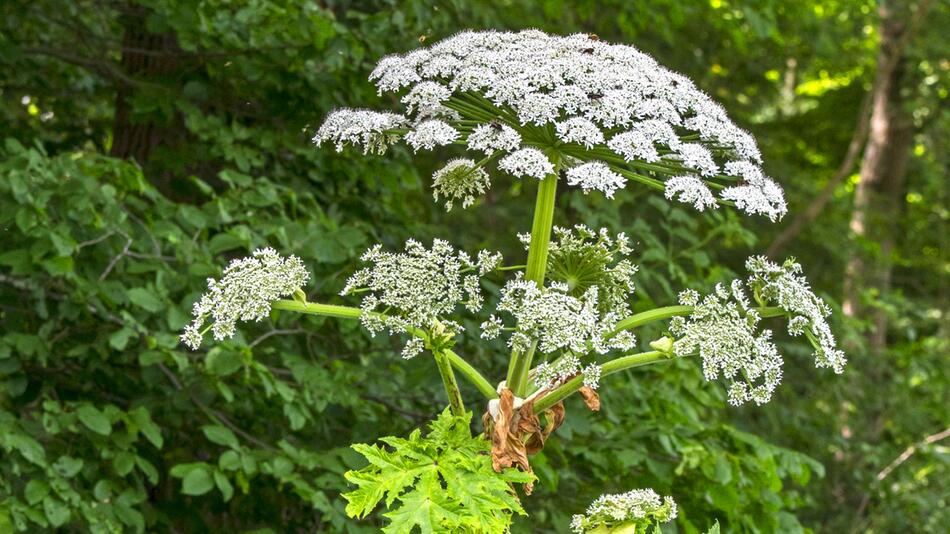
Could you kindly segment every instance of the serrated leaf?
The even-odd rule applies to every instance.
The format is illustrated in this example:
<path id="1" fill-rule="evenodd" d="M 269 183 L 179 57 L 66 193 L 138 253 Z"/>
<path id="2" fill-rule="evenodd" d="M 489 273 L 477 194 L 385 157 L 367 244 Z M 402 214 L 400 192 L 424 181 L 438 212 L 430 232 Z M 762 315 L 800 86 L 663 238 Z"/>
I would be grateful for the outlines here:
<path id="1" fill-rule="evenodd" d="M 388 534 L 398 534 L 412 532 L 417 526 L 423 534 L 431 534 L 435 532 L 451 532 L 457 530 L 451 527 L 458 525 L 460 518 L 458 513 L 460 505 L 454 503 L 449 499 L 441 485 L 435 472 L 430 472 L 423 476 L 415 487 L 400 498 L 402 506 L 382 515 L 391 521 L 382 531 Z"/>

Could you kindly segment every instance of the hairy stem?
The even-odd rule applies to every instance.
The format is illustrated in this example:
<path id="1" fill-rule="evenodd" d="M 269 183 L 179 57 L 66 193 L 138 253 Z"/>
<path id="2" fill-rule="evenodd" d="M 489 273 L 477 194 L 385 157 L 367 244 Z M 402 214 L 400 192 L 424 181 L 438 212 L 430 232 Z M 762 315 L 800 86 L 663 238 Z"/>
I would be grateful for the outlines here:
<path id="1" fill-rule="evenodd" d="M 602 376 L 606 376 L 623 370 L 670 359 L 665 353 L 658 351 L 650 351 L 620 357 L 601 365 Z M 534 403 L 534 413 L 540 413 L 575 392 L 583 386 L 583 375 L 578 375 L 544 395 Z"/>
<path id="2" fill-rule="evenodd" d="M 446 394 L 448 398 L 453 415 L 464 415 L 465 409 L 459 388 L 448 356 L 441 350 L 434 350 L 433 355 L 440 373 Z"/>
<path id="3" fill-rule="evenodd" d="M 548 250 L 553 222 L 557 185 L 557 173 L 546 176 L 540 183 L 537 196 L 528 254 L 525 278 L 536 283 L 539 287 L 543 286 L 547 262 Z M 523 396 L 526 388 L 528 373 L 535 348 L 535 341 L 529 350 L 523 352 L 514 350 L 510 360 L 507 378 L 507 384 L 516 396 Z"/>

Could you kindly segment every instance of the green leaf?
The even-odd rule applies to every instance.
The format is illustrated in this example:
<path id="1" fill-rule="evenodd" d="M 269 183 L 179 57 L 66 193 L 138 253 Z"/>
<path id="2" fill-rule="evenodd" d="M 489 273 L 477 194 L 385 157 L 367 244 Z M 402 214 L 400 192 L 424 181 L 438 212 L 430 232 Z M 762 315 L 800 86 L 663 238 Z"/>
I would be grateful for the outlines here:
<path id="1" fill-rule="evenodd" d="M 236 451 L 228 450 L 221 454 L 218 461 L 218 466 L 222 469 L 234 471 L 240 469 L 241 465 L 240 457 Z"/>
<path id="2" fill-rule="evenodd" d="M 188 495 L 198 496 L 206 493 L 214 487 L 214 482 L 206 467 L 202 466 L 190 470 L 184 477 L 182 483 L 182 492 Z"/>
<path id="3" fill-rule="evenodd" d="M 232 498 L 234 490 L 232 485 L 226 476 L 221 472 L 215 469 L 213 476 L 215 484 L 221 493 L 225 502 L 229 501 Z"/>
<path id="4" fill-rule="evenodd" d="M 164 304 L 150 291 L 144 288 L 133 288 L 127 292 L 127 296 L 132 303 L 152 313 L 158 312 L 164 308 Z"/>
<path id="5" fill-rule="evenodd" d="M 113 467 L 119 476 L 126 476 L 133 468 L 135 464 L 136 455 L 126 451 L 122 451 L 117 454 L 113 460 Z"/>
<path id="6" fill-rule="evenodd" d="M 225 427 L 217 425 L 207 425 L 202 427 L 202 431 L 208 440 L 216 444 L 227 446 L 233 448 L 239 448 L 240 445 L 238 440 L 234 433 L 229 429 Z"/>
<path id="7" fill-rule="evenodd" d="M 161 449 L 163 445 L 163 438 L 160 427 L 154 423 L 148 410 L 144 407 L 140 406 L 131 411 L 130 414 L 135 422 L 138 426 L 139 430 L 146 438 L 150 443 L 158 449 Z"/>
<path id="8" fill-rule="evenodd" d="M 25 488 L 24 495 L 29 504 L 33 505 L 44 499 L 50 490 L 49 484 L 44 479 L 33 479 L 28 482 Z"/>
<path id="9" fill-rule="evenodd" d="M 70 509 L 61 501 L 51 496 L 47 496 L 43 501 L 43 510 L 52 527 L 60 527 L 68 521 L 71 515 Z"/>
<path id="10" fill-rule="evenodd" d="M 706 532 L 705 534 L 720 534 L 720 525 L 718 521 L 718 519 Z"/>
<path id="11" fill-rule="evenodd" d="M 83 404 L 77 410 L 78 417 L 81 422 L 92 431 L 104 436 L 109 435 L 112 431 L 112 426 L 110 420 L 102 412 L 92 405 L 88 404 Z"/>
<path id="12" fill-rule="evenodd" d="M 53 465 L 54 470 L 64 477 L 70 478 L 76 475 L 82 468 L 84 464 L 83 460 L 79 458 L 75 458 L 65 455 L 59 457 Z"/>

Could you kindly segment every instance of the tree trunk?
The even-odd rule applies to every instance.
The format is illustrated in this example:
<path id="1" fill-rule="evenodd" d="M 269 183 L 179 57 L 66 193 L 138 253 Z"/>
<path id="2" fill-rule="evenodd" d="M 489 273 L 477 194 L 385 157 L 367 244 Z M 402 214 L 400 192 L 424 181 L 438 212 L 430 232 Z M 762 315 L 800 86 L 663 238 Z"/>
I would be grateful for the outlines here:
<path id="1" fill-rule="evenodd" d="M 843 305 L 845 314 L 871 320 L 872 328 L 867 335 L 871 350 L 879 350 L 885 347 L 887 320 L 886 313 L 881 308 L 864 306 L 861 301 L 863 293 L 869 289 L 881 296 L 890 290 L 892 262 L 891 257 L 903 201 L 907 162 L 913 134 L 912 122 L 904 107 L 901 91 L 905 75 L 904 49 L 906 24 L 884 3 L 880 8 L 880 45 L 877 60 L 877 71 L 872 89 L 870 127 L 854 198 L 854 205 L 849 226 L 856 246 L 846 268 L 844 284 L 845 299 Z"/>
<path id="2" fill-rule="evenodd" d="M 136 117 L 133 110 L 133 102 L 137 92 L 151 85 L 150 91 L 161 90 L 160 82 L 176 81 L 170 79 L 182 70 L 180 49 L 173 33 L 151 33 L 145 25 L 150 12 L 143 7 L 130 4 L 121 8 L 123 13 L 121 18 L 124 29 L 120 68 L 127 77 L 139 83 L 120 83 L 117 88 L 110 155 L 119 158 L 136 160 L 143 168 L 147 167 L 154 149 L 161 145 L 178 142 L 184 133 L 183 122 L 178 111 L 171 111 L 172 116 L 164 117 L 158 112 L 150 112 L 146 117 Z M 168 194 L 170 176 L 165 173 L 147 173 L 149 178 L 159 189 Z M 147 98 L 160 99 L 160 93 Z"/>

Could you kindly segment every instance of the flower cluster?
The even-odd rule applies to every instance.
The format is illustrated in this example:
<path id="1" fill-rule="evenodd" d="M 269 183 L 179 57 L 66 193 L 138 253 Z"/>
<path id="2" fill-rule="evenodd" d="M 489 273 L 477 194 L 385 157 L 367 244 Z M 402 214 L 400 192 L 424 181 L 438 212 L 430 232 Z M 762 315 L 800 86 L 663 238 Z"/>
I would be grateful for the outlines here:
<path id="1" fill-rule="evenodd" d="M 478 277 L 498 267 L 502 259 L 500 254 L 481 251 L 474 260 L 464 252 L 457 251 L 447 242 L 436 238 L 430 250 L 415 240 L 408 240 L 403 253 L 383 252 L 381 245 L 376 245 L 364 253 L 361 259 L 373 265 L 359 270 L 348 279 L 341 295 L 363 292 L 361 322 L 373 335 L 386 329 L 392 334 L 405 332 L 416 336 L 421 332 L 428 336 L 430 343 L 435 343 L 440 339 L 450 339 L 463 329 L 460 324 L 443 318 L 462 304 L 471 312 L 477 312 L 484 303 Z M 403 351 L 403 357 L 410 358 L 422 351 L 425 345 L 420 339 L 411 339 Z"/>
<path id="2" fill-rule="evenodd" d="M 679 337 L 673 344 L 674 355 L 685 356 L 698 351 L 703 360 L 704 374 L 709 381 L 721 376 L 732 380 L 728 393 L 730 403 L 738 405 L 750 400 L 760 404 L 767 402 L 781 379 L 783 360 L 772 341 L 769 329 L 758 333 L 759 311 L 772 306 L 770 315 L 784 315 L 788 317 L 788 332 L 792 335 L 805 335 L 814 346 L 816 367 L 832 369 L 841 374 L 846 363 L 845 355 L 838 347 L 826 319 L 831 313 L 830 307 L 812 291 L 802 274 L 800 265 L 791 260 L 779 265 L 761 256 L 748 258 L 746 265 L 749 275 L 745 280 L 736 279 L 728 286 L 718 285 L 713 293 L 701 299 L 698 293 L 689 289 L 680 294 L 680 304 L 695 307 L 689 318 L 677 317 L 671 321 L 670 332 Z M 755 302 L 763 308 L 752 307 L 745 288 L 750 289 Z"/>
<path id="3" fill-rule="evenodd" d="M 569 294 L 578 298 L 592 287 L 597 287 L 600 311 L 622 317 L 630 314 L 629 302 L 635 289 L 633 278 L 638 268 L 627 257 L 632 251 L 627 237 L 623 232 L 612 237 L 606 228 L 595 231 L 584 225 L 576 225 L 573 229 L 555 226 L 549 248 L 547 271 L 549 279 L 567 284 Z M 530 242 L 530 234 L 521 234 L 520 238 L 526 247 Z"/>
<path id="4" fill-rule="evenodd" d="M 451 210 L 455 201 L 461 201 L 462 207 L 466 208 L 473 204 L 476 197 L 485 193 L 490 186 L 490 179 L 488 174 L 484 169 L 476 167 L 475 162 L 469 159 L 453 159 L 433 174 L 433 196 L 437 202 L 441 196 L 446 199 L 445 206 L 447 211 Z"/>
<path id="5" fill-rule="evenodd" d="M 536 30 L 517 32 L 467 31 L 410 53 L 384 57 L 370 75 L 380 93 L 407 90 L 401 100 L 407 111 L 405 116 L 348 110 L 331 114 L 314 141 L 334 140 L 339 148 L 345 143 L 362 144 L 365 150 L 377 151 L 392 139 L 384 133 L 403 128 L 406 140 L 416 151 L 457 142 L 487 154 L 504 153 L 498 168 L 515 176 L 541 178 L 554 172 L 556 166 L 566 171 L 569 184 L 611 196 L 631 178 L 644 178 L 655 187 L 666 187 L 667 197 L 690 203 L 700 210 L 716 206 L 717 199 L 705 181 L 721 180 L 719 199 L 733 202 L 739 209 L 775 220 L 787 211 L 781 187 L 761 172 L 761 157 L 753 137 L 730 121 L 724 109 L 685 77 L 660 66 L 654 59 L 630 46 L 610 44 L 585 34 L 555 36 Z"/>
<path id="6" fill-rule="evenodd" d="M 831 368 L 836 373 L 842 373 L 847 360 L 843 352 L 837 348 L 836 340 L 826 319 L 831 313 L 831 308 L 811 290 L 807 281 L 801 274 L 802 270 L 800 265 L 792 260 L 788 260 L 781 266 L 761 256 L 748 258 L 746 267 L 750 274 L 747 283 L 758 299 L 766 303 L 773 303 L 791 316 L 788 325 L 788 332 L 795 336 L 804 334 L 815 347 L 815 365 L 820 368 Z"/>
<path id="7" fill-rule="evenodd" d="M 535 385 L 540 389 L 552 388 L 580 374 L 583 375 L 583 384 L 592 389 L 598 389 L 602 370 L 598 364 L 590 364 L 585 367 L 578 357 L 568 354 L 552 362 L 543 362 L 536 367 L 533 372 Z"/>
<path id="8" fill-rule="evenodd" d="M 739 405 L 751 400 L 761 405 L 770 400 L 772 393 L 781 381 L 783 360 L 771 339 L 771 331 L 756 332 L 760 319 L 757 313 L 749 307 L 740 282 L 736 281 L 729 288 L 719 283 L 713 293 L 700 300 L 699 294 L 691 290 L 681 292 L 679 300 L 681 304 L 695 308 L 690 318 L 675 317 L 670 325 L 671 333 L 680 337 L 673 343 L 673 353 L 678 356 L 687 356 L 698 352 L 703 362 L 703 371 L 706 379 L 712 381 L 721 376 L 732 381 L 728 390 L 729 403 Z"/>
<path id="9" fill-rule="evenodd" d="M 570 527 L 573 533 L 580 534 L 591 532 L 606 532 L 619 527 L 634 527 L 630 532 L 641 532 L 638 528 L 671 521 L 677 517 L 677 506 L 671 496 L 660 497 L 653 489 L 636 489 L 620 494 L 605 494 L 597 498 L 588 508 L 585 514 L 577 514 L 573 516 Z"/>
<path id="10" fill-rule="evenodd" d="M 298 257 L 292 256 L 283 259 L 273 248 L 262 248 L 254 251 L 251 257 L 233 260 L 225 270 L 220 280 L 208 279 L 208 290 L 193 306 L 194 321 L 185 328 L 181 336 L 181 341 L 194 350 L 199 349 L 204 333 L 210 328 L 216 341 L 234 337 L 236 321 L 259 321 L 269 315 L 273 301 L 293 294 L 307 282 L 309 274 Z M 214 319 L 211 326 L 201 330 L 208 315 Z"/>
<path id="11" fill-rule="evenodd" d="M 392 113 L 385 113 L 366 110 L 338 109 L 330 113 L 315 135 L 312 140 L 318 148 L 325 142 L 333 142 L 338 153 L 347 145 L 362 146 L 364 154 L 371 152 L 382 155 L 390 145 L 397 141 L 400 137 L 396 130 L 406 127 L 407 121 L 403 116 Z"/>
<path id="12" fill-rule="evenodd" d="M 615 325 L 622 318 L 613 312 L 603 313 L 599 311 L 598 287 L 592 286 L 579 297 L 573 297 L 567 284 L 555 281 L 542 288 L 532 281 L 524 278 L 521 272 L 501 289 L 501 297 L 497 310 L 510 313 L 518 327 L 508 340 L 509 347 L 521 352 L 529 350 L 533 341 L 537 340 L 537 350 L 546 354 L 564 350 L 580 354 L 594 352 L 603 354 L 611 350 L 627 350 L 635 346 L 635 337 L 626 332 L 610 337 Z M 490 337 L 489 332 L 496 333 L 500 331 L 495 317 L 482 325 L 483 337 Z"/>

